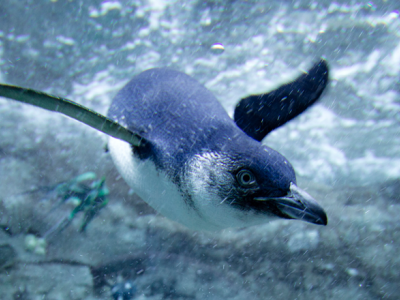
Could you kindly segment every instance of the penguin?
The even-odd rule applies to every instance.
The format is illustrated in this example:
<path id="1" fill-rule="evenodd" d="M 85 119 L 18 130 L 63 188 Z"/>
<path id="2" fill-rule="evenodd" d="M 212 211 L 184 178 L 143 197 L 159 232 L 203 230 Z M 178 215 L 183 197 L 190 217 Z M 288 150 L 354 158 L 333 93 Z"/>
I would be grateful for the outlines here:
<path id="1" fill-rule="evenodd" d="M 295 171 L 287 159 L 280 153 L 264 145 L 262 141 L 267 134 L 299 115 L 319 99 L 328 83 L 329 71 L 326 61 L 321 59 L 302 75 L 270 92 L 246 97 L 238 102 L 232 119 L 212 93 L 193 78 L 181 72 L 168 68 L 153 68 L 138 74 L 117 93 L 108 110 L 107 117 L 67 99 L 20 87 L 0 84 L 0 96 L 27 103 L 52 111 L 58 112 L 73 118 L 109 135 L 108 147 L 116 167 L 122 176 L 135 193 L 161 214 L 194 230 L 214 231 L 229 228 L 247 227 L 268 222 L 275 219 L 296 219 L 319 225 L 327 225 L 327 216 L 324 210 L 313 197 L 297 186 Z"/>

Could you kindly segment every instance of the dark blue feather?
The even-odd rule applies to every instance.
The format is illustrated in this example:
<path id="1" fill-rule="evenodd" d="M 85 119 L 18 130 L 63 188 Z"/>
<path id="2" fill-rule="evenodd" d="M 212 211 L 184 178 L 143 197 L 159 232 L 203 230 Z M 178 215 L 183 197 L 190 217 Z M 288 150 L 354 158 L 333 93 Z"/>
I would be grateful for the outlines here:
<path id="1" fill-rule="evenodd" d="M 307 73 L 302 75 L 292 82 L 281 86 L 277 89 L 265 94 L 257 95 L 252 95 L 242 99 L 237 105 L 235 110 L 234 119 L 237 125 L 248 135 L 260 142 L 267 134 L 299 115 L 318 100 L 328 83 L 328 66 L 325 60 L 320 60 Z"/>

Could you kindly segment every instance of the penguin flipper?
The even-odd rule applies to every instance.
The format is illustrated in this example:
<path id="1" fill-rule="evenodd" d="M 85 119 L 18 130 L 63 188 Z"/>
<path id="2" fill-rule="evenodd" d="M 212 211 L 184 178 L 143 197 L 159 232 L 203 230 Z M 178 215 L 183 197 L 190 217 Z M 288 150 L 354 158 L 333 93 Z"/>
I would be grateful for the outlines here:
<path id="1" fill-rule="evenodd" d="M 329 77 L 329 69 L 326 60 L 322 59 L 316 63 L 307 73 L 303 74 L 293 81 L 278 88 L 266 94 L 254 95 L 249 96 L 240 100 L 235 109 L 234 116 L 234 120 L 238 127 L 242 129 L 247 135 L 259 141 L 261 141 L 268 133 L 294 118 L 300 114 L 318 100 L 327 85 Z"/>
<path id="2" fill-rule="evenodd" d="M 54 96 L 41 92 L 16 86 L 0 84 L 0 96 L 26 103 L 51 111 L 58 112 L 79 121 L 113 137 L 127 142 L 135 146 L 139 146 L 142 139 L 140 136 L 132 132 L 111 119 L 70 100 Z"/>

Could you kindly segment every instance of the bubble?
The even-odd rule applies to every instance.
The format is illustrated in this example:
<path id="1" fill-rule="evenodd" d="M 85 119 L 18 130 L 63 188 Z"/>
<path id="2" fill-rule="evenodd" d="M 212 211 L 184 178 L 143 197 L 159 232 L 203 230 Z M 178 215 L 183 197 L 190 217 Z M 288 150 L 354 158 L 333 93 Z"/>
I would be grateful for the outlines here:
<path id="1" fill-rule="evenodd" d="M 224 46 L 222 46 L 224 45 L 220 43 L 216 43 L 211 46 L 211 51 L 215 54 L 222 54 L 225 50 Z"/>
<path id="2" fill-rule="evenodd" d="M 390 13 L 389 14 L 389 18 L 394 19 L 398 18 L 400 13 L 399 12 L 398 10 L 395 10 Z"/>

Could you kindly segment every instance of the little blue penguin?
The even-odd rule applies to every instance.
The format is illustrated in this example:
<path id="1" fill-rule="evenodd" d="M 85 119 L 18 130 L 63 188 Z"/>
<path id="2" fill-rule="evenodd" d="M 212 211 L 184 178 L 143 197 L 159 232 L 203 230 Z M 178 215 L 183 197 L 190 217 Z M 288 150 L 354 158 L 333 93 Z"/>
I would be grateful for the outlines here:
<path id="1" fill-rule="evenodd" d="M 235 108 L 234 119 L 230 117 L 212 93 L 193 78 L 183 73 L 167 68 L 156 68 L 145 71 L 136 76 L 117 93 L 110 106 L 107 117 L 101 115 L 72 101 L 29 89 L 1 84 L 0 95 L 67 115 L 110 135 L 108 146 L 113 160 L 122 177 L 138 195 L 161 214 L 192 229 L 213 231 L 233 227 L 245 227 L 264 223 L 274 219 L 296 219 L 320 225 L 327 225 L 327 217 L 325 211 L 309 194 L 297 187 L 295 172 L 292 166 L 284 156 L 261 143 L 267 134 L 300 114 L 318 100 L 328 83 L 328 67 L 326 61 L 322 59 L 309 70 L 293 81 L 265 94 L 254 95 L 241 99 Z"/>

